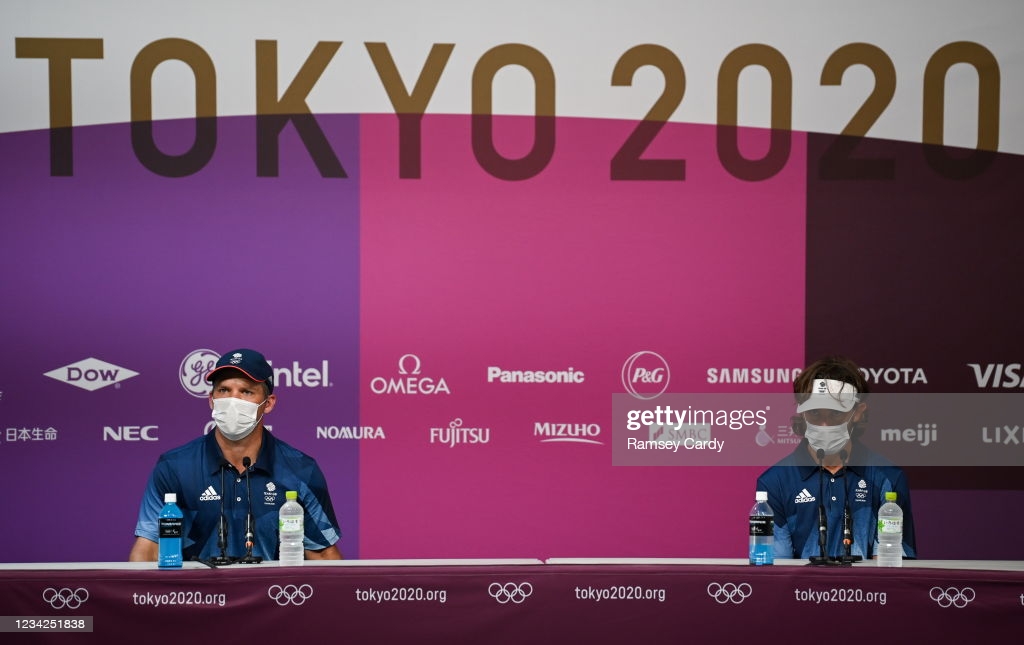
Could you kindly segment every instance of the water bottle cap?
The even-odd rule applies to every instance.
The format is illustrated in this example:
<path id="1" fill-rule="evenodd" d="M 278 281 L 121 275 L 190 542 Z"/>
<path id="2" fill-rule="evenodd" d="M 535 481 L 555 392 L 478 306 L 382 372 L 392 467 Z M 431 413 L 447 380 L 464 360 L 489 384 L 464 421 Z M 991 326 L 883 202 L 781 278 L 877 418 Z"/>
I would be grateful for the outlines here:
<path id="1" fill-rule="evenodd" d="M 167 503 L 176 503 L 176 493 L 165 493 L 164 498 L 165 505 Z"/>
<path id="2" fill-rule="evenodd" d="M 893 491 L 890 491 L 885 493 L 885 497 L 886 501 L 893 502 L 895 502 L 897 498 L 897 493 Z"/>
<path id="3" fill-rule="evenodd" d="M 755 500 L 759 502 L 768 500 L 768 495 L 767 491 L 756 491 L 755 496 Z"/>
<path id="4" fill-rule="evenodd" d="M 297 498 L 297 491 L 286 491 L 286 499 L 289 500 L 296 500 Z"/>

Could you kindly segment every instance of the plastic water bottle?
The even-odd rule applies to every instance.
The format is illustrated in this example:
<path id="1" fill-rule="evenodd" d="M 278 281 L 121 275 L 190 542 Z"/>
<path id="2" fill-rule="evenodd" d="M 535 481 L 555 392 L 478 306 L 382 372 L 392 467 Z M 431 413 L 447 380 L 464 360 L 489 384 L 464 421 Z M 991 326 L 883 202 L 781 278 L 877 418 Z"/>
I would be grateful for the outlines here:
<path id="1" fill-rule="evenodd" d="M 286 501 L 279 511 L 279 566 L 299 566 L 303 564 L 304 560 L 304 510 L 297 500 L 297 491 L 286 491 Z"/>
<path id="2" fill-rule="evenodd" d="M 756 502 L 749 515 L 749 564 L 754 565 L 772 565 L 774 561 L 774 547 L 773 543 L 774 521 L 773 512 L 767 501 L 768 495 L 766 491 L 757 491 L 755 497 Z"/>
<path id="3" fill-rule="evenodd" d="M 877 538 L 878 542 L 877 567 L 902 567 L 902 557 L 903 513 L 901 508 L 896 504 L 897 494 L 893 492 L 886 492 L 885 497 L 886 501 L 878 511 L 878 525 Z"/>
<path id="4" fill-rule="evenodd" d="M 181 568 L 183 559 L 182 545 L 183 523 L 183 513 L 177 505 L 175 493 L 166 493 L 164 497 L 164 505 L 159 516 L 158 547 L 158 567 L 162 569 L 173 568 Z"/>

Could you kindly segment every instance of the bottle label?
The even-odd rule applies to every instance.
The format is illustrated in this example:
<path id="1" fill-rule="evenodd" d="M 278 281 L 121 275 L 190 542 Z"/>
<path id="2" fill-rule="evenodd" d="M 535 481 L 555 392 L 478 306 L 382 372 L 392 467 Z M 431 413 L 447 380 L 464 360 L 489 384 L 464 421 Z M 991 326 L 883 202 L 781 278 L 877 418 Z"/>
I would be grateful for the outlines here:
<path id="1" fill-rule="evenodd" d="M 288 517 L 280 518 L 279 525 L 280 530 L 284 532 L 303 532 L 303 522 L 304 518 L 300 516 L 297 517 Z"/>
<path id="2" fill-rule="evenodd" d="M 159 518 L 159 538 L 182 538 L 182 533 L 183 522 L 182 518 Z"/>
<path id="3" fill-rule="evenodd" d="M 751 545 L 749 552 L 749 563 L 756 566 L 770 565 L 774 563 L 774 554 L 772 545 Z"/>
<path id="4" fill-rule="evenodd" d="M 903 523 L 902 518 L 880 518 L 878 521 L 878 529 L 879 533 L 892 534 L 902 534 L 902 525 Z"/>
<path id="5" fill-rule="evenodd" d="M 773 536 L 774 526 L 774 518 L 771 516 L 755 516 L 749 517 L 749 535 L 758 537 L 763 536 Z"/>

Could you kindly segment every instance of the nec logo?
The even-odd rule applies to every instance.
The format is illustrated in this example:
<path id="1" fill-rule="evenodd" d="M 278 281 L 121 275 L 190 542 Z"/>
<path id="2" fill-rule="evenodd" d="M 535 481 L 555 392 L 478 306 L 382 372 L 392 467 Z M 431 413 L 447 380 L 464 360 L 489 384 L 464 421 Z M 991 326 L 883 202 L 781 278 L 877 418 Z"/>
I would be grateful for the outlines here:
<path id="1" fill-rule="evenodd" d="M 143 426 L 124 425 L 115 427 L 105 426 L 103 432 L 103 441 L 158 441 L 156 434 L 159 427 L 155 425 Z"/>
<path id="2" fill-rule="evenodd" d="M 137 372 L 92 358 L 88 358 L 81 361 L 44 373 L 47 377 L 90 391 L 94 391 L 123 381 L 138 375 Z"/>

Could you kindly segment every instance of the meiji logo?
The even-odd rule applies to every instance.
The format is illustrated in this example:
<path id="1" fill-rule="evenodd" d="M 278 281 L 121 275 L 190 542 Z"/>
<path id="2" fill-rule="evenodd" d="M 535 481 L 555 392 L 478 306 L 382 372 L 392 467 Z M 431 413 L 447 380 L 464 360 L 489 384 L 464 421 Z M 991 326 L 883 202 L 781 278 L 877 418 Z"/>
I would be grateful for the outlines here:
<path id="1" fill-rule="evenodd" d="M 183 360 L 179 368 L 179 380 L 183 388 L 191 395 L 200 398 L 204 398 L 208 396 L 211 390 L 211 385 L 205 381 L 205 377 L 215 366 L 219 358 L 219 353 L 209 349 L 197 349 L 188 354 Z"/>
<path id="2" fill-rule="evenodd" d="M 796 495 L 795 499 L 795 503 L 807 503 L 816 501 L 816 498 L 808 492 L 806 488 Z"/>
<path id="3" fill-rule="evenodd" d="M 424 377 L 420 375 L 422 365 L 419 357 L 413 354 L 406 354 L 398 359 L 398 370 L 399 378 L 374 377 L 370 382 L 371 391 L 375 394 L 404 394 L 408 395 L 423 394 L 447 394 L 451 393 L 444 378 L 435 379 L 431 377 Z"/>
<path id="4" fill-rule="evenodd" d="M 43 374 L 59 381 L 90 391 L 94 391 L 123 381 L 138 375 L 137 372 L 92 358 L 88 358 Z"/>
<path id="5" fill-rule="evenodd" d="M 923 447 L 937 441 L 937 423 L 919 423 L 916 428 L 897 429 L 889 428 L 881 429 L 881 441 L 890 442 L 904 442 L 906 443 L 915 442 L 919 444 Z"/>
<path id="6" fill-rule="evenodd" d="M 626 391 L 636 398 L 646 400 L 653 399 L 665 392 L 668 387 L 670 379 L 670 371 L 667 361 L 657 353 L 649 351 L 640 351 L 629 357 L 623 366 L 621 376 L 623 386 Z"/>
<path id="7" fill-rule="evenodd" d="M 221 499 L 221 497 L 213 487 L 211 484 L 200 496 L 199 499 L 201 501 L 217 501 Z"/>

